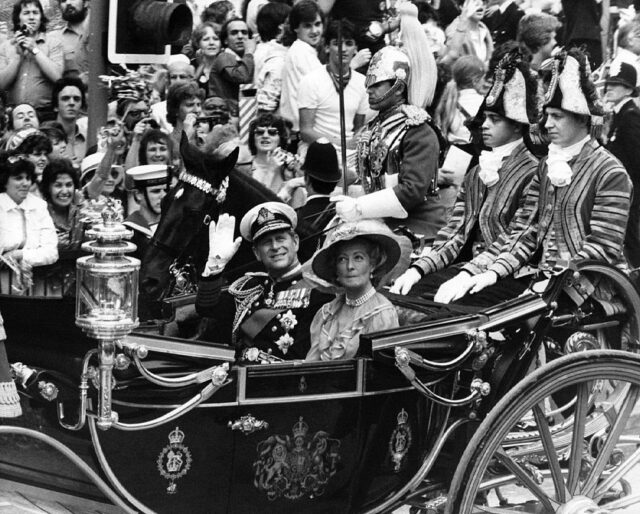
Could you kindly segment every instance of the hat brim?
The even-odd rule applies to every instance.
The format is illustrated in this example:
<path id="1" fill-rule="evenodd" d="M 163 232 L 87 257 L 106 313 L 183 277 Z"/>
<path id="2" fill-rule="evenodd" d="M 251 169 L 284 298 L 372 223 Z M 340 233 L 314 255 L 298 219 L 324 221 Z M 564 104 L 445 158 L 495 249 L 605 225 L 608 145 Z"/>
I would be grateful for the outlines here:
<path id="1" fill-rule="evenodd" d="M 337 289 L 342 288 L 336 281 L 335 263 L 333 262 L 332 255 L 336 244 L 360 237 L 369 240 L 383 249 L 386 255 L 386 260 L 382 265 L 381 278 L 377 287 L 380 288 L 396 278 L 407 269 L 410 261 L 411 247 L 410 241 L 405 236 L 397 236 L 389 230 L 389 235 L 366 233 L 354 233 L 341 238 L 325 248 L 318 250 L 311 260 L 311 268 L 314 274 Z"/>
<path id="2" fill-rule="evenodd" d="M 632 92 L 631 96 L 635 97 L 638 96 L 638 90 L 636 86 L 632 85 L 628 82 L 619 78 L 612 78 L 604 81 L 605 88 L 608 85 L 620 85 L 628 88 L 632 90 Z"/>

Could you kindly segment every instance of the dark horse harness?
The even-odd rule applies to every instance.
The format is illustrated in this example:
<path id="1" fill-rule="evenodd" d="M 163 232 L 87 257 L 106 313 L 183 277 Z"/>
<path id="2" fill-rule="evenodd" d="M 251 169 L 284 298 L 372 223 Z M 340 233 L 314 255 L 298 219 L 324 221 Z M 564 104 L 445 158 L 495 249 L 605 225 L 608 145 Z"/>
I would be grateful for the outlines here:
<path id="1" fill-rule="evenodd" d="M 163 297 L 169 297 L 184 294 L 196 293 L 197 275 L 195 267 L 191 261 L 180 263 L 185 252 L 190 245 L 184 245 L 180 248 L 175 248 L 161 241 L 154 235 L 150 241 L 150 245 L 165 253 L 174 259 L 169 269 L 172 278 L 171 283 Z M 201 212 L 205 213 L 202 220 L 202 226 L 207 226 L 213 221 L 210 213 L 214 202 L 218 207 L 225 201 L 230 178 L 225 176 L 218 189 L 204 179 L 191 174 L 183 170 L 180 175 L 179 180 L 207 194 L 205 205 Z"/>

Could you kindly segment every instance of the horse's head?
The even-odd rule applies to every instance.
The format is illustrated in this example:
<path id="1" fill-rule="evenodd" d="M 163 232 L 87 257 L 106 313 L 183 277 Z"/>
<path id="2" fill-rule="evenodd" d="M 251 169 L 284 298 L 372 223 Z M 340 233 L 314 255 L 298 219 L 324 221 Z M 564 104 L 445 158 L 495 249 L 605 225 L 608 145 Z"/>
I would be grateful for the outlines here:
<path id="1" fill-rule="evenodd" d="M 164 199 L 161 219 L 143 260 L 140 281 L 140 296 L 148 301 L 159 300 L 169 284 L 170 276 L 169 268 L 173 261 L 181 257 L 202 229 L 212 219 L 217 219 L 219 205 L 224 201 L 228 184 L 228 177 L 236 162 L 239 151 L 235 149 L 224 160 L 203 152 L 188 143 L 184 135 L 179 146 L 185 169 L 180 175 L 178 184 Z"/>

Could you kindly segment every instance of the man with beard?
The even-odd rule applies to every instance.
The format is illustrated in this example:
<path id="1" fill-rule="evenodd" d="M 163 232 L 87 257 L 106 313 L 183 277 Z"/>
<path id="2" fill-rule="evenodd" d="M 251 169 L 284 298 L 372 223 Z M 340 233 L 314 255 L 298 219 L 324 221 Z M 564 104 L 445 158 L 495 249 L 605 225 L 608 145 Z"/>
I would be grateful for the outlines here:
<path id="1" fill-rule="evenodd" d="M 167 166 L 163 164 L 140 165 L 130 169 L 126 173 L 133 181 L 135 185 L 134 197 L 140 208 L 130 214 L 123 224 L 133 230 L 132 242 L 136 244 L 137 250 L 131 255 L 142 260 L 146 252 L 149 242 L 155 231 L 160 219 L 162 201 L 167 191 L 167 179 L 168 175 Z"/>
<path id="2" fill-rule="evenodd" d="M 89 0 L 58 0 L 63 20 L 67 23 L 59 32 L 62 41 L 64 56 L 64 72 L 76 74 L 85 79 L 89 66 L 88 49 L 89 23 Z"/>

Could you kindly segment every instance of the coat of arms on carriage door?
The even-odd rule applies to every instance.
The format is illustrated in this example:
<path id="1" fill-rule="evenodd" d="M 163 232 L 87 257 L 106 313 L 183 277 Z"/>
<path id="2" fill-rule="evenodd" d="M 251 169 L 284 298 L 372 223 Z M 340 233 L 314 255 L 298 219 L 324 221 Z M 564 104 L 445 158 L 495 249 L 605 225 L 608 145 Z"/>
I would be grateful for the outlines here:
<path id="1" fill-rule="evenodd" d="M 339 440 L 331 438 L 326 431 L 318 431 L 314 434 L 309 432 L 310 428 L 301 415 L 292 428 L 292 436 L 275 434 L 257 444 L 258 459 L 254 463 L 254 484 L 257 489 L 265 492 L 269 501 L 282 497 L 293 500 L 306 496 L 311 498 L 323 495 L 331 477 L 335 475 L 340 457 L 338 451 L 341 444 Z"/>
<path id="2" fill-rule="evenodd" d="M 412 434 L 411 429 L 408 423 L 408 413 L 403 409 L 397 414 L 397 425 L 394 430 L 389 441 L 389 454 L 394 465 L 394 472 L 398 472 L 402 469 L 406 455 L 411 445 L 412 439 Z"/>
<path id="3" fill-rule="evenodd" d="M 168 434 L 169 444 L 163 448 L 158 457 L 156 462 L 158 471 L 162 477 L 170 481 L 167 490 L 167 494 L 175 494 L 177 490 L 176 480 L 184 476 L 190 469 L 192 462 L 192 457 L 189 448 L 183 444 L 185 434 L 177 427 Z"/>

